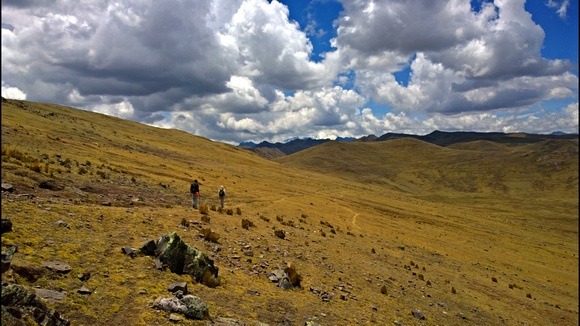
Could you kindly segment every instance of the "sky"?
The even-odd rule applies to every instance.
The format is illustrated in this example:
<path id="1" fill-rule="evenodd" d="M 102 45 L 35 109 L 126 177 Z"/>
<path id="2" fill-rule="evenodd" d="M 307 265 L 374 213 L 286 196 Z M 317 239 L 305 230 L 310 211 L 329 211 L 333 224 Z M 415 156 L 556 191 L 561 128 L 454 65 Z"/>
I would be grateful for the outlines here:
<path id="1" fill-rule="evenodd" d="M 436 130 L 457 131 L 550 133 L 555 132 L 578 133 L 578 0 L 498 0 L 494 1 L 370 0 L 166 0 L 161 2 L 150 0 L 4 0 L 2 4 L 2 97 L 54 103 L 105 114 L 164 128 L 174 128 L 217 141 L 233 144 L 249 141 L 282 142 L 298 138 L 360 137 L 372 134 L 379 136 L 389 132 L 424 135 Z"/>

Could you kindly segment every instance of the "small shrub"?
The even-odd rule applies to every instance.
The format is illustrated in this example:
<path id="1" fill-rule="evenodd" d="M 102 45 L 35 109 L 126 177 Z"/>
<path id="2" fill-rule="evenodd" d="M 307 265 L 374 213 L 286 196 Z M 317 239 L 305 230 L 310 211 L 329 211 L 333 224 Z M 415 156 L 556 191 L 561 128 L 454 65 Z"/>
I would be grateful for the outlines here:
<path id="1" fill-rule="evenodd" d="M 219 213 L 223 213 L 223 209 L 220 205 L 220 207 L 217 207 L 217 212 Z"/>
<path id="2" fill-rule="evenodd" d="M 214 288 L 220 285 L 221 281 L 222 280 L 218 277 L 216 277 L 213 275 L 207 270 L 206 270 L 201 278 L 201 283 L 211 288 Z"/>
<path id="3" fill-rule="evenodd" d="M 254 223 L 251 221 L 247 219 L 242 219 L 241 224 L 242 222 L 242 227 L 245 229 L 249 229 L 251 227 L 255 227 Z"/>
<path id="4" fill-rule="evenodd" d="M 326 233 L 322 230 L 320 232 L 321 236 L 326 237 Z"/>
<path id="5" fill-rule="evenodd" d="M 527 293 L 526 296 L 526 297 L 531 299 L 532 297 L 531 293 Z"/>
<path id="6" fill-rule="evenodd" d="M 189 227 L 189 221 L 184 218 L 183 217 L 180 223 L 181 226 L 185 227 Z"/>
<path id="7" fill-rule="evenodd" d="M 242 212 L 240 208 L 238 206 L 236 209 L 236 214 L 238 215 L 242 215 Z"/>
<path id="8" fill-rule="evenodd" d="M 424 280 L 424 275 L 422 274 L 418 274 L 418 278 L 421 280 Z"/>
<path id="9" fill-rule="evenodd" d="M 215 243 L 219 243 L 219 241 L 220 235 L 217 233 L 208 228 L 202 228 L 202 230 L 200 232 L 205 240 L 211 242 Z"/>
<path id="10" fill-rule="evenodd" d="M 35 171 L 33 172 L 41 173 L 42 171 L 42 166 L 38 163 L 33 163 L 28 166 L 30 170 Z"/>
<path id="11" fill-rule="evenodd" d="M 451 291 L 454 295 L 455 294 L 457 293 L 456 289 L 453 287 L 452 286 Z"/>
<path id="12" fill-rule="evenodd" d="M 207 205 L 201 205 L 200 204 L 199 209 L 200 214 L 205 215 L 209 214 L 209 210 Z"/>
<path id="13" fill-rule="evenodd" d="M 281 223 L 285 222 L 284 221 L 283 217 L 279 215 L 277 215 L 276 218 L 277 221 Z"/>
<path id="14" fill-rule="evenodd" d="M 512 284 L 510 284 L 508 285 L 510 289 L 513 289 L 514 287 L 514 285 Z"/>
<path id="15" fill-rule="evenodd" d="M 491 278 L 492 282 L 497 283 L 498 281 L 496 277 L 493 277 Z"/>
<path id="16" fill-rule="evenodd" d="M 263 215 L 258 216 L 261 217 L 259 218 L 267 222 L 270 222 L 270 219 L 267 217 Z"/>
<path id="17" fill-rule="evenodd" d="M 304 220 L 305 219 L 309 216 L 305 214 L 301 214 L 301 216 Z"/>
<path id="18" fill-rule="evenodd" d="M 301 286 L 302 276 L 298 274 L 294 265 L 292 264 L 291 264 L 286 267 L 284 271 L 288 276 L 290 283 L 295 287 L 299 287 Z"/>
<path id="19" fill-rule="evenodd" d="M 229 215 L 233 215 L 233 210 L 231 208 L 227 208 L 229 209 L 226 209 L 226 214 Z"/>
<path id="20" fill-rule="evenodd" d="M 86 167 L 80 166 L 78 170 L 78 174 L 81 175 L 85 174 L 89 171 L 85 168 Z"/>
<path id="21" fill-rule="evenodd" d="M 215 204 L 213 204 L 210 206 L 210 210 L 215 211 L 217 210 L 217 208 Z"/>
<path id="22" fill-rule="evenodd" d="M 426 283 L 427 286 L 431 286 L 432 285 L 430 281 L 428 280 Z"/>
<path id="23" fill-rule="evenodd" d="M 209 224 L 211 219 L 210 219 L 209 215 L 203 215 L 201 216 L 201 220 L 204 224 L 205 223 Z"/>
<path id="24" fill-rule="evenodd" d="M 380 290 L 381 294 L 382 294 L 386 295 L 387 293 L 387 289 L 386 285 L 383 285 Z"/>

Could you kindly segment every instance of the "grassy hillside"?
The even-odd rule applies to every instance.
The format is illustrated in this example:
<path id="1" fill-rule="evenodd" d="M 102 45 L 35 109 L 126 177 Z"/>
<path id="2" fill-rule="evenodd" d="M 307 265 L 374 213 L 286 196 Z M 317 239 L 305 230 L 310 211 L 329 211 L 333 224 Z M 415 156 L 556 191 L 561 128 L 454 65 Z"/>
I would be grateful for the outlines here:
<path id="1" fill-rule="evenodd" d="M 14 192 L 2 195 L 2 217 L 13 221 L 13 232 L 2 233 L 2 245 L 18 245 L 11 269 L 1 275 L 3 281 L 67 292 L 65 300 L 47 303 L 77 325 L 166 325 L 169 314 L 149 307 L 153 299 L 168 295 L 167 286 L 176 281 L 187 281 L 191 292 L 206 302 L 214 321 L 229 317 L 246 324 L 301 325 L 310 320 L 322 325 L 402 324 L 489 325 L 550 324 L 578 324 L 578 141 L 554 142 L 503 148 L 443 148 L 416 140 L 405 139 L 376 143 L 329 143 L 273 161 L 244 150 L 174 130 L 164 130 L 111 117 L 50 104 L 2 100 L 2 182 L 14 185 Z M 185 276 L 155 269 L 151 256 L 130 258 L 120 252 L 123 246 L 138 248 L 146 241 L 176 230 L 183 240 L 210 255 L 219 269 L 221 284 L 212 289 Z M 282 290 L 268 280 L 268 273 L 291 262 L 302 277 L 302 289 Z M 201 182 L 202 204 L 210 208 L 204 223 L 200 211 L 192 208 L 187 188 L 194 178 Z M 73 270 L 64 276 L 42 271 L 42 262 L 56 260 L 69 264 Z M 225 207 L 234 211 L 231 215 L 211 209 L 217 202 L 217 190 L 221 184 L 229 191 Z M 199 236 L 201 228 L 210 228 L 221 236 L 217 245 Z M 94 291 L 88 296 L 76 292 L 82 285 Z M 76 275 L 90 271 L 91 279 L 82 282 Z M 256 227 L 242 228 L 241 219 L 251 220 Z M 421 321 L 411 314 L 419 309 L 427 319 Z M 286 231 L 284 240 L 273 234 L 276 229 Z M 206 323 L 184 320 L 179 324 L 194 325 Z M 197 223 L 180 226 L 183 219 Z"/>

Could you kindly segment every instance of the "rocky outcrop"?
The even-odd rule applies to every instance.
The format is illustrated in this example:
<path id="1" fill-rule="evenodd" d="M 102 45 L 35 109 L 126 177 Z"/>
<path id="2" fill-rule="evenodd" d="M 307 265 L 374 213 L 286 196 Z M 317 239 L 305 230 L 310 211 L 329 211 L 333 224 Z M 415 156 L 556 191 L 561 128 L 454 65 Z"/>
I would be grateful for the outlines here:
<path id="1" fill-rule="evenodd" d="M 141 252 L 150 255 L 152 251 L 153 254 L 159 261 L 162 265 L 177 274 L 186 274 L 190 275 L 198 282 L 206 285 L 212 287 L 219 285 L 218 271 L 218 267 L 214 266 L 214 262 L 203 252 L 183 242 L 175 232 L 173 232 L 162 236 L 155 242 L 155 250 L 151 250 L 152 248 L 150 240 L 141 247 Z"/>
<path id="2" fill-rule="evenodd" d="M 2 318 L 1 320 L 3 325 L 28 325 L 31 319 L 39 325 L 64 326 L 70 325 L 70 322 L 53 309 L 48 308 L 41 298 L 39 298 L 34 291 L 20 285 L 13 284 L 2 285 L 1 300 Z"/>

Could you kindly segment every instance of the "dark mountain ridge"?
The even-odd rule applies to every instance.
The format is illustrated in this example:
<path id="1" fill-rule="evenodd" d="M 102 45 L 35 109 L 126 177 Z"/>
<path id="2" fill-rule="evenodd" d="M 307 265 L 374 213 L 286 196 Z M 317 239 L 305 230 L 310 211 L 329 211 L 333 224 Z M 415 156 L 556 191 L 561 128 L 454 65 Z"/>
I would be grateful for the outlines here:
<path id="1" fill-rule="evenodd" d="M 514 133 L 492 132 L 467 132 L 463 131 L 451 132 L 440 131 L 436 130 L 429 134 L 425 135 L 419 135 L 400 133 L 388 133 L 384 134 L 379 137 L 372 135 L 364 136 L 357 139 L 351 138 L 338 138 L 334 141 L 345 142 L 355 141 L 358 142 L 370 142 L 385 141 L 403 138 L 413 138 L 444 147 L 455 144 L 477 141 L 488 141 L 510 145 L 518 145 L 534 143 L 552 139 L 578 139 L 578 134 L 568 134 L 560 132 L 556 132 L 549 134 Z M 318 139 L 307 138 L 303 139 L 295 139 L 285 143 L 278 142 L 272 143 L 265 141 L 258 144 L 250 142 L 240 143 L 239 147 L 245 147 L 261 155 L 264 151 L 259 149 L 267 148 L 273 150 L 275 149 L 284 154 L 289 155 L 334 140 L 328 139 Z M 272 156 L 267 155 L 269 159 Z"/>

